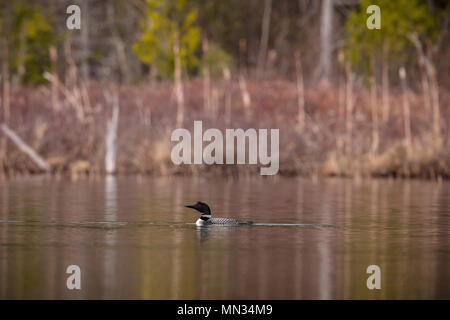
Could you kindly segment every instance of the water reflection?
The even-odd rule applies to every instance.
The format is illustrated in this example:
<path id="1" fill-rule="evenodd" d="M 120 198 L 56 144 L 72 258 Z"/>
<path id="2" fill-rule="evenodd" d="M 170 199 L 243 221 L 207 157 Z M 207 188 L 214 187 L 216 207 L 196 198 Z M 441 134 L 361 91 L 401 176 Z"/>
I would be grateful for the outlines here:
<path id="1" fill-rule="evenodd" d="M 256 178 L 234 179 L 170 178 L 158 179 L 110 176 L 105 178 L 78 179 L 74 181 L 35 177 L 0 182 L 0 298 L 55 298 L 220 299 L 232 298 L 319 299 L 450 298 L 449 282 L 450 278 L 450 187 L 446 182 L 376 180 L 356 181 L 342 179 L 318 181 L 291 178 L 271 179 Z M 302 226 L 264 226 L 213 228 L 196 227 L 193 223 L 199 217 L 182 206 L 198 200 L 210 203 L 215 216 L 225 216 L 269 224 L 314 224 Z M 82 291 L 67 290 L 65 269 L 71 264 L 78 264 L 82 270 Z M 382 272 L 382 290 L 369 291 L 366 286 L 366 267 L 372 264 L 380 265 Z"/>
<path id="2" fill-rule="evenodd" d="M 115 288 L 111 284 L 115 282 L 110 280 L 116 276 L 116 263 L 117 265 L 116 257 L 117 253 L 114 246 L 117 244 L 117 229 L 111 229 L 104 232 L 104 242 L 105 246 L 103 262 L 103 298 L 107 298 L 107 294 Z M 117 221 L 118 216 L 117 191 L 117 183 L 115 175 L 107 175 L 105 179 L 105 205 L 103 221 Z"/>
<path id="3" fill-rule="evenodd" d="M 211 233 L 214 228 L 197 226 L 196 229 L 196 234 L 198 243 L 201 245 L 205 243 L 210 239 L 211 235 Z"/>

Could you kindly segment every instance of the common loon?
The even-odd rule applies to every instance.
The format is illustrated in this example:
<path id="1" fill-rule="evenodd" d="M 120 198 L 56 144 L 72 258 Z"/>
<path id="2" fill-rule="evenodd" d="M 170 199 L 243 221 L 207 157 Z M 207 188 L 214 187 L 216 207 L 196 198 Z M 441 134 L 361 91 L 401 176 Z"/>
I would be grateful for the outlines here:
<path id="1" fill-rule="evenodd" d="M 216 225 L 249 225 L 253 223 L 252 221 L 241 221 L 229 218 L 211 218 L 211 211 L 209 206 L 205 203 L 199 201 L 193 205 L 186 205 L 185 207 L 194 209 L 202 213 L 200 217 L 196 222 L 196 226 L 204 226 L 213 224 Z"/>

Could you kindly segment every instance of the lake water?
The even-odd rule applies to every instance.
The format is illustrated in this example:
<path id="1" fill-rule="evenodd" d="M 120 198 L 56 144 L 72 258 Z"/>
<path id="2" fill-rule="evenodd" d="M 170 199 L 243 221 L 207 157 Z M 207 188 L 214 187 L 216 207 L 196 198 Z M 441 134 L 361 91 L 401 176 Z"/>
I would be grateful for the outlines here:
<path id="1" fill-rule="evenodd" d="M 245 179 L 207 178 L 96 177 L 79 179 L 31 177 L 0 181 L 0 299 L 27 299 L 272 299 L 419 299 L 450 298 L 450 184 L 446 182 L 329 179 L 315 181 L 298 178 L 272 178 L 258 177 Z M 199 215 L 183 206 L 198 200 L 208 203 L 215 217 L 229 217 L 254 221 L 259 225 L 235 227 L 197 227 L 193 224 Z M 81 270 L 81 290 L 68 290 L 66 286 L 66 267 L 77 264 Z M 381 272 L 381 290 L 369 290 L 366 285 L 368 265 L 379 265 Z"/>

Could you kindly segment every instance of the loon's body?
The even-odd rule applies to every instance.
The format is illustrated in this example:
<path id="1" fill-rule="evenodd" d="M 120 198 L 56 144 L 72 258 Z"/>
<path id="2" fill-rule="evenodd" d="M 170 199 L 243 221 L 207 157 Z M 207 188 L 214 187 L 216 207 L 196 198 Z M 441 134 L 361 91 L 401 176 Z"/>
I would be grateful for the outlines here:
<path id="1" fill-rule="evenodd" d="M 185 207 L 194 209 L 202 213 L 201 217 L 196 221 L 196 225 L 199 226 L 218 225 L 227 226 L 248 225 L 252 224 L 252 221 L 241 221 L 229 218 L 211 218 L 211 212 L 209 207 L 206 203 L 198 202 L 194 205 L 189 205 Z"/>
<path id="2" fill-rule="evenodd" d="M 206 220 L 201 219 L 200 217 L 196 222 L 197 227 L 198 226 L 204 226 L 213 224 L 216 225 L 248 225 L 253 223 L 250 221 L 241 221 L 229 218 L 210 218 Z"/>

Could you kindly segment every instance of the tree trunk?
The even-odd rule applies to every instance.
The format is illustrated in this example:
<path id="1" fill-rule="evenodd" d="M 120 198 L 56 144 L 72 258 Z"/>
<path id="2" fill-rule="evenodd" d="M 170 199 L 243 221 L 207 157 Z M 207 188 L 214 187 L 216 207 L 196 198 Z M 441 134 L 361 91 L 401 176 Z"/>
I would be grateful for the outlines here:
<path id="1" fill-rule="evenodd" d="M 108 19 L 109 19 L 113 44 L 115 49 L 118 63 L 123 80 L 127 83 L 129 83 L 131 79 L 130 73 L 130 69 L 128 64 L 128 60 L 126 56 L 125 46 L 124 42 L 120 36 L 115 23 L 116 14 L 114 5 L 112 2 L 108 2 L 107 9 Z"/>
<path id="2" fill-rule="evenodd" d="M 351 155 L 352 151 L 352 140 L 353 118 L 353 76 L 351 68 L 350 62 L 347 61 L 345 66 L 346 74 L 346 138 L 347 136 L 346 151 L 347 155 Z"/>
<path id="3" fill-rule="evenodd" d="M 8 125 L 10 116 L 10 88 L 9 65 L 9 50 L 6 43 L 6 39 L 3 42 L 2 54 L 3 58 L 2 65 L 2 71 L 3 93 L 3 122 Z"/>
<path id="4" fill-rule="evenodd" d="M 51 82 L 51 98 L 52 108 L 54 112 L 58 112 L 59 111 L 58 90 L 58 85 L 59 79 L 58 81 L 57 64 L 57 50 L 56 46 L 52 45 L 49 49 L 49 52 L 51 64 L 51 69 L 52 75 L 55 80 Z"/>
<path id="5" fill-rule="evenodd" d="M 211 111 L 211 115 L 214 120 L 216 121 L 219 108 L 219 90 L 215 87 L 213 87 L 211 91 L 211 107 L 210 105 Z"/>
<path id="6" fill-rule="evenodd" d="M 320 23 L 320 41 L 321 45 L 320 58 L 318 68 L 316 72 L 320 81 L 323 82 L 328 83 L 330 80 L 332 61 L 332 31 L 333 9 L 333 0 L 322 0 L 321 14 Z"/>
<path id="7" fill-rule="evenodd" d="M 425 108 L 428 114 L 430 113 L 431 107 L 430 101 L 431 95 L 429 80 L 428 81 L 427 75 L 426 58 L 423 49 L 422 45 L 419 40 L 418 36 L 416 34 L 412 34 L 408 36 L 410 40 L 414 45 L 418 56 L 418 62 L 421 74 L 421 80 L 422 92 L 424 103 Z"/>
<path id="8" fill-rule="evenodd" d="M 81 47 L 82 53 L 81 70 L 82 78 L 85 82 L 89 80 L 89 65 L 88 61 L 89 53 L 89 4 L 88 6 L 89 0 L 83 0 L 82 4 L 81 23 Z"/>
<path id="9" fill-rule="evenodd" d="M 66 70 L 65 71 L 65 85 L 68 89 L 72 89 L 76 86 L 78 73 L 76 65 L 72 55 L 72 42 L 70 37 L 69 35 L 64 42 L 64 53 Z"/>
<path id="10" fill-rule="evenodd" d="M 264 72 L 267 53 L 269 37 L 270 29 L 270 25 L 272 5 L 272 0 L 264 0 L 264 8 L 262 24 L 261 29 L 261 38 L 258 56 L 257 69 L 257 77 L 260 78 L 264 76 Z"/>
<path id="11" fill-rule="evenodd" d="M 275 51 L 279 57 L 279 65 L 278 70 L 274 70 L 273 65 L 275 62 L 271 66 L 270 72 L 276 74 L 286 77 L 288 73 L 290 61 L 289 56 L 292 52 L 291 47 L 287 38 L 289 33 L 289 26 L 288 11 L 286 3 L 284 3 L 283 11 L 285 15 L 281 22 L 280 32 L 276 36 L 277 38 L 275 42 Z"/>
<path id="12" fill-rule="evenodd" d="M 345 66 L 344 68 L 344 75 L 342 75 L 340 71 L 338 75 L 339 76 L 338 81 L 339 79 L 338 88 L 338 101 L 339 105 L 338 110 L 338 122 L 337 120 L 339 131 L 336 137 L 336 142 L 337 154 L 340 156 L 345 153 L 345 136 L 341 133 L 345 132 L 345 128 L 346 98 L 346 85 Z M 344 66 L 345 61 L 344 54 L 343 50 L 341 48 L 338 52 L 338 62 L 340 66 Z"/>
<path id="13" fill-rule="evenodd" d="M 250 108 L 251 104 L 251 98 L 247 88 L 247 84 L 246 81 L 245 76 L 241 74 L 239 80 L 239 85 L 243 102 L 245 110 L 248 112 Z"/>
<path id="14" fill-rule="evenodd" d="M 223 67 L 223 74 L 225 82 L 225 121 L 226 127 L 230 127 L 229 126 L 231 122 L 231 97 L 232 91 L 231 76 L 231 72 L 229 68 L 227 67 Z"/>
<path id="15" fill-rule="evenodd" d="M 370 94 L 372 114 L 372 143 L 371 150 L 372 154 L 376 154 L 378 152 L 379 140 L 378 117 L 378 105 L 377 92 L 375 74 L 375 62 L 372 57 L 372 67 L 370 79 Z"/>
<path id="16" fill-rule="evenodd" d="M 241 38 L 239 41 L 239 73 L 242 74 L 246 74 L 247 72 L 246 68 L 247 64 L 247 43 L 245 38 Z"/>
<path id="17" fill-rule="evenodd" d="M 174 58 L 175 66 L 174 70 L 175 88 L 175 92 L 177 104 L 177 114 L 176 123 L 178 128 L 182 128 L 184 117 L 184 96 L 182 78 L 182 72 L 180 52 L 179 41 L 179 34 L 178 29 L 175 33 L 175 38 L 173 46 Z"/>
<path id="18" fill-rule="evenodd" d="M 10 112 L 10 89 L 9 66 L 9 52 L 7 44 L 5 39 L 3 39 L 2 44 L 2 84 L 3 82 L 2 90 L 2 95 L 3 123 L 7 125 L 9 124 Z M 2 136 L 0 143 L 0 173 L 2 176 L 6 159 L 7 151 L 7 144 L 6 137 Z"/>
<path id="19" fill-rule="evenodd" d="M 303 74 L 301 61 L 301 57 L 299 52 L 296 52 L 295 56 L 295 60 L 297 79 L 297 91 L 298 113 L 298 126 L 299 130 L 303 130 L 305 126 L 305 106 L 304 89 Z"/>
<path id="20" fill-rule="evenodd" d="M 403 95 L 403 115 L 404 125 L 405 145 L 407 150 L 408 158 L 410 158 L 412 154 L 412 143 L 411 132 L 410 113 L 410 109 L 408 95 L 408 90 L 406 80 L 406 72 L 403 66 L 399 70 L 399 74 L 401 82 L 402 89 Z"/>
<path id="21" fill-rule="evenodd" d="M 25 28 L 26 27 L 22 26 L 19 32 L 19 40 L 18 57 L 17 78 L 13 77 L 13 86 L 16 87 L 18 83 L 22 83 L 23 81 L 26 70 L 25 66 L 26 50 L 26 39 Z"/>
<path id="22" fill-rule="evenodd" d="M 388 56 L 387 58 L 388 52 L 388 48 L 387 44 L 383 44 L 383 58 L 381 63 L 382 69 L 382 80 L 381 78 L 382 86 L 382 102 L 383 118 L 383 122 L 387 122 L 389 119 L 390 108 L 390 104 L 389 79 L 389 73 Z"/>
<path id="23" fill-rule="evenodd" d="M 112 100 L 113 104 L 113 111 L 111 120 L 109 120 L 107 124 L 106 141 L 105 167 L 106 173 L 111 174 L 116 171 L 117 144 L 117 136 L 119 116 L 119 100 L 118 95 L 119 94 L 115 93 Z"/>
<path id="24" fill-rule="evenodd" d="M 416 33 L 411 33 L 408 37 L 415 47 L 419 58 L 419 64 L 423 70 L 424 68 L 430 83 L 422 76 L 422 85 L 424 93 L 424 99 L 426 102 L 425 106 L 431 107 L 428 98 L 429 96 L 431 99 L 431 105 L 433 113 L 433 143 L 436 150 L 440 149 L 442 145 L 442 142 L 440 130 L 440 114 L 439 91 L 437 78 L 436 74 L 436 70 L 431 60 L 431 54 L 425 55 L 422 45 Z"/>
<path id="25" fill-rule="evenodd" d="M 203 105 L 205 110 L 209 110 L 211 106 L 211 101 L 210 74 L 208 62 L 206 58 L 207 58 L 208 50 L 208 40 L 206 36 L 204 36 L 202 40 L 203 62 Z"/>
<path id="26" fill-rule="evenodd" d="M 442 147 L 442 142 L 440 130 L 440 112 L 439 91 L 437 77 L 435 67 L 428 58 L 427 62 L 429 66 L 429 74 L 431 86 L 431 97 L 433 112 L 433 136 L 434 146 L 437 151 Z"/>

